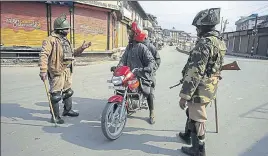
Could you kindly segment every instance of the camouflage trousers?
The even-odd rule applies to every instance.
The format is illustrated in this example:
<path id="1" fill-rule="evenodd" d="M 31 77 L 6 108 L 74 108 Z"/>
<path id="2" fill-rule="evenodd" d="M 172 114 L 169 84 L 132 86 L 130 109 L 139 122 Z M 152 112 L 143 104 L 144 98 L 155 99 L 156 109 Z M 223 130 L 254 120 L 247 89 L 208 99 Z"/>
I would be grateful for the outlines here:
<path id="1" fill-rule="evenodd" d="M 209 103 L 190 103 L 188 102 L 189 115 L 189 119 L 195 121 L 195 129 L 196 127 L 197 136 L 203 136 L 205 133 L 205 122 L 207 121 L 207 117 L 206 108 Z"/>
<path id="2" fill-rule="evenodd" d="M 72 75 L 71 68 L 66 68 L 62 74 L 60 75 L 54 75 L 50 73 L 49 72 L 49 76 L 50 92 L 52 93 L 60 91 L 64 92 L 65 91 L 70 88 L 71 88 L 72 84 Z"/>

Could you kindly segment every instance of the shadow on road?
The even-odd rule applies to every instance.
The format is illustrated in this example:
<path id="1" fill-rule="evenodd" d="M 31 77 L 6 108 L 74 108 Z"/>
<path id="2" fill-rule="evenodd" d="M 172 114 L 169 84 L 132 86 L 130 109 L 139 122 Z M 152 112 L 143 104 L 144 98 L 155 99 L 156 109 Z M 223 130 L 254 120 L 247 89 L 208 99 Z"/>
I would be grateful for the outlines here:
<path id="1" fill-rule="evenodd" d="M 17 121 L 19 120 L 15 118 L 20 118 L 24 120 L 35 120 L 44 121 L 48 121 L 48 119 L 42 117 L 38 117 L 31 114 L 39 113 L 37 114 L 49 114 L 49 110 L 36 110 L 22 107 L 18 104 L 14 103 L 1 103 L 1 117 L 4 117 L 12 119 L 12 121 Z M 4 123 L 3 121 L 2 123 Z"/>
<path id="2" fill-rule="evenodd" d="M 128 150 L 133 150 L 142 151 L 149 154 L 159 154 L 173 156 L 184 155 L 178 150 L 174 150 L 168 148 L 167 144 L 181 142 L 175 137 L 160 136 L 148 134 L 145 134 L 153 131 L 157 132 L 161 132 L 162 135 L 164 131 L 173 131 L 171 130 L 158 130 L 141 128 L 131 127 L 126 127 L 122 136 L 118 140 L 112 141 L 107 140 L 102 133 L 101 129 L 100 120 L 102 111 L 106 103 L 106 100 L 104 100 L 85 98 L 73 97 L 74 104 L 73 105 L 73 109 L 79 111 L 80 115 L 81 116 L 73 118 L 69 117 L 63 117 L 65 122 L 64 126 L 54 127 L 54 123 L 48 126 L 23 123 L 23 120 L 38 121 L 43 121 L 50 122 L 50 114 L 49 109 L 48 102 L 42 102 L 36 103 L 36 105 L 47 108 L 47 110 L 38 110 L 26 108 L 21 107 L 19 104 L 7 103 L 9 104 L 1 104 L 1 116 L 4 117 L 10 118 L 13 120 L 9 122 L 0 122 L 3 124 L 13 124 L 35 126 L 41 126 L 43 131 L 47 133 L 58 133 L 63 140 L 75 145 L 83 147 L 94 150 L 100 150 L 115 151 L 127 149 Z M 48 115 L 48 117 L 38 117 L 34 116 L 36 113 L 44 115 Z M 146 131 L 142 134 L 132 134 L 138 131 Z M 22 120 L 18 120 L 15 118 L 21 118 Z M 63 105 L 60 105 L 62 111 Z"/>
<path id="3" fill-rule="evenodd" d="M 73 125 L 66 127 L 57 127 L 57 128 L 50 126 L 44 127 L 43 130 L 48 133 L 60 133 L 63 140 L 76 145 L 90 149 L 95 150 L 114 150 L 114 151 L 126 149 L 131 150 L 136 150 L 151 154 L 175 155 L 177 156 L 179 152 L 176 150 L 171 150 L 167 148 L 163 148 L 152 145 L 146 143 L 153 142 L 176 142 L 176 137 L 172 138 L 164 136 L 157 136 L 146 134 L 129 134 L 132 132 L 140 130 L 145 130 L 147 129 L 140 128 L 126 127 L 122 136 L 118 140 L 112 141 L 107 140 L 102 133 L 101 129 L 100 120 L 100 116 L 104 107 L 106 103 L 106 100 L 98 100 L 86 98 L 80 98 L 76 97 L 72 99 L 79 104 L 74 105 L 74 109 L 78 109 L 81 115 L 77 118 L 64 118 L 66 122 L 67 122 Z"/>
<path id="4" fill-rule="evenodd" d="M 266 103 L 264 104 L 259 106 L 247 112 L 240 115 L 240 117 L 244 118 L 248 118 L 259 119 L 268 120 L 268 103 Z M 257 117 L 260 116 L 262 117 Z"/>
<path id="5" fill-rule="evenodd" d="M 267 149 L 268 141 L 268 133 L 264 136 L 266 137 L 264 137 L 255 144 L 248 149 L 248 150 L 238 156 L 268 156 L 268 147 Z"/>

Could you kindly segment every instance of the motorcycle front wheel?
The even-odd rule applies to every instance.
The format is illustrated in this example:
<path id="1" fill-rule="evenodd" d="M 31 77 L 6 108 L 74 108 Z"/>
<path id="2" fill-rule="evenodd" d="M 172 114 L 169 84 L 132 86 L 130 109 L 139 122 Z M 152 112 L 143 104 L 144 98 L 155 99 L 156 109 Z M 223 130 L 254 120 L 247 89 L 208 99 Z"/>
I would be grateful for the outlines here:
<path id="1" fill-rule="evenodd" d="M 124 127 L 125 127 L 127 119 L 127 109 L 124 109 L 124 112 L 121 121 L 119 121 L 119 118 L 122 105 L 119 103 L 107 103 L 102 113 L 101 121 L 101 125 L 102 131 L 105 137 L 110 140 L 115 140 L 119 138 L 122 135 Z"/>

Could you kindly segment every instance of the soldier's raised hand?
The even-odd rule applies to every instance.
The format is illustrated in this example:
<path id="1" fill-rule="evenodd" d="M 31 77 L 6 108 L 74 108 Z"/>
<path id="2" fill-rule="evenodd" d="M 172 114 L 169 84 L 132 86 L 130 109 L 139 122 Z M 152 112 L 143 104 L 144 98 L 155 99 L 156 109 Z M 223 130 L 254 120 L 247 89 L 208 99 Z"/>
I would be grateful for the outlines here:
<path id="1" fill-rule="evenodd" d="M 91 46 L 91 42 L 86 43 L 86 41 L 84 41 L 81 47 L 83 48 L 81 49 L 86 49 L 90 47 Z"/>

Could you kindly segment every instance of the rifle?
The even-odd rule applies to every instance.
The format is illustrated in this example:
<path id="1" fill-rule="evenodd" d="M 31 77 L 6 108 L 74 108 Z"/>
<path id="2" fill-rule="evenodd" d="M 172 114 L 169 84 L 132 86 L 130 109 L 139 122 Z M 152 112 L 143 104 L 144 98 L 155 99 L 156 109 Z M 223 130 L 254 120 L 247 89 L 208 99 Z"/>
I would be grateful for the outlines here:
<path id="1" fill-rule="evenodd" d="M 234 62 L 227 64 L 223 65 L 221 69 L 220 68 L 221 71 L 226 70 L 241 70 L 237 63 L 237 61 L 234 61 Z M 179 83 L 168 88 L 170 88 L 171 89 L 180 85 L 183 83 L 183 79 L 181 79 Z M 220 79 L 222 79 L 221 75 L 220 77 L 219 75 Z"/>
<path id="2" fill-rule="evenodd" d="M 171 89 L 180 85 L 183 83 L 183 79 L 181 79 L 179 83 L 168 88 L 170 88 Z"/>
<path id="3" fill-rule="evenodd" d="M 233 62 L 228 64 L 223 65 L 221 69 L 221 71 L 226 70 L 241 70 L 236 61 Z"/>

